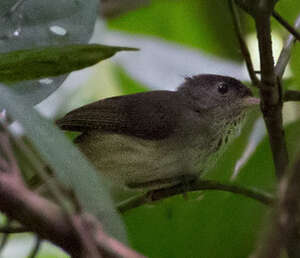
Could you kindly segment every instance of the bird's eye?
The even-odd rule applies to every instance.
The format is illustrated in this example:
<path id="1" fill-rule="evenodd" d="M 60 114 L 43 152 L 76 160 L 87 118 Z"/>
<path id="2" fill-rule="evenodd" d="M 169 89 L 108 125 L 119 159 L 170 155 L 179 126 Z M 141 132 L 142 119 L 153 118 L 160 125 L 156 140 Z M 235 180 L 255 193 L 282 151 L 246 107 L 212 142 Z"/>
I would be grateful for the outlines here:
<path id="1" fill-rule="evenodd" d="M 218 86 L 218 92 L 222 94 L 226 94 L 227 93 L 229 89 L 228 84 L 224 83 L 220 83 Z"/>

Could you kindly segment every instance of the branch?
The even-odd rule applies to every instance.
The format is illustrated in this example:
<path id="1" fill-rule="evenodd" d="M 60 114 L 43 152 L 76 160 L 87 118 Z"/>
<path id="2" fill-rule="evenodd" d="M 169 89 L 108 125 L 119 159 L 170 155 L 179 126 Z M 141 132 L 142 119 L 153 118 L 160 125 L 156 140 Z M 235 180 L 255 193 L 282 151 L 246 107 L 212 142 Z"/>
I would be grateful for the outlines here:
<path id="1" fill-rule="evenodd" d="M 51 179 L 45 170 L 45 166 L 37 159 L 35 154 L 27 146 L 21 139 L 15 140 L 17 139 L 13 138 L 15 145 L 24 153 L 27 158 L 32 164 L 35 169 L 37 174 L 43 181 L 47 191 L 52 198 L 60 207 L 65 214 L 66 217 L 69 221 L 73 228 L 77 233 L 83 246 L 84 252 L 86 257 L 98 257 L 99 253 L 91 235 L 86 231 L 84 227 L 82 227 L 82 223 L 75 224 L 75 222 L 72 218 L 72 212 L 74 209 L 71 200 L 67 206 L 66 204 L 67 202 L 66 195 L 63 194 L 59 186 L 56 181 Z"/>
<path id="2" fill-rule="evenodd" d="M 270 226 L 265 240 L 262 245 L 260 245 L 254 258 L 279 258 L 282 250 L 286 248 L 289 258 L 296 258 L 300 257 L 300 223 L 299 219 L 300 215 L 300 187 L 299 189 L 300 181 L 300 153 L 298 153 L 297 159 L 285 175 L 280 181 L 278 195 L 278 202 L 275 207 L 276 207 L 275 211 L 273 214 Z"/>
<path id="3" fill-rule="evenodd" d="M 0 256 L 1 258 L 1 253 L 5 247 L 8 242 L 9 238 L 9 234 L 7 233 L 3 233 L 3 234 L 0 244 Z M 10 220 L 7 220 L 5 223 L 6 226 L 9 226 L 11 222 Z"/>
<path id="4" fill-rule="evenodd" d="M 281 192 L 280 199 L 280 212 L 278 220 L 280 224 L 281 228 L 281 234 L 284 243 L 286 247 L 290 258 L 300 257 L 300 234 L 299 236 L 300 228 L 300 224 L 299 220 L 300 212 L 300 190 L 299 186 L 300 182 L 300 173 L 299 175 L 300 167 L 300 154 L 297 155 L 298 159 L 290 170 L 290 174 L 281 181 L 280 188 Z"/>
<path id="5" fill-rule="evenodd" d="M 275 168 L 277 177 L 281 177 L 286 169 L 288 164 L 288 156 L 282 123 L 282 109 L 281 88 L 280 84 L 275 75 L 274 63 L 272 50 L 271 31 L 270 18 L 272 11 L 268 9 L 267 10 L 263 10 L 254 17 L 256 26 L 259 47 L 261 68 L 261 83 L 260 88 L 261 104 L 261 108 L 268 132 Z"/>
<path id="6" fill-rule="evenodd" d="M 274 9 L 272 14 L 275 19 L 284 27 L 294 36 L 296 40 L 300 41 L 300 35 L 297 30 L 290 25 L 286 20 L 281 17 L 279 13 L 277 13 Z"/>
<path id="7" fill-rule="evenodd" d="M 19 222 L 29 231 L 37 233 L 42 239 L 46 239 L 59 246 L 74 257 L 91 257 L 93 256 L 86 256 L 86 243 L 82 243 L 82 237 L 78 233 L 83 231 L 73 227 L 76 225 L 83 227 L 85 232 L 87 231 L 85 216 L 73 214 L 67 218 L 65 211 L 60 207 L 26 188 L 23 183 L 17 163 L 12 152 L 9 140 L 9 135 L 4 132 L 0 132 L 0 150 L 5 155 L 6 159 L 1 155 L 0 160 L 0 211 L 6 214 L 11 220 L 15 220 Z M 143 257 L 116 240 L 113 240 L 116 245 L 108 245 L 108 241 L 104 241 L 94 238 L 96 246 L 99 251 L 100 254 L 94 257 L 100 257 L 101 253 L 105 257 L 114 258 L 118 257 L 137 258 Z M 98 229 L 92 233 L 99 235 L 100 234 L 108 238 L 99 226 L 94 224 L 87 229 Z M 110 249 L 117 246 L 120 249 Z"/>
<path id="8" fill-rule="evenodd" d="M 268 224 L 267 231 L 264 235 L 262 240 L 260 241 L 263 242 L 259 244 L 254 254 L 249 257 L 254 258 L 280 258 L 281 256 L 282 251 L 283 247 L 282 238 L 280 234 L 280 226 L 279 226 L 277 213 L 278 209 L 276 209 L 276 213 L 272 214 L 271 217 L 271 222 L 269 226 Z"/>
<path id="9" fill-rule="evenodd" d="M 288 90 L 284 92 L 283 100 L 286 102 L 291 101 L 300 101 L 300 91 L 292 90 Z"/>
<path id="10" fill-rule="evenodd" d="M 23 4 L 26 0 L 18 0 L 3 16 L 1 17 L 8 17 L 10 16 L 18 10 Z"/>
<path id="11" fill-rule="evenodd" d="M 293 46 L 296 41 L 295 37 L 291 34 L 286 41 L 283 48 L 281 52 L 275 68 L 276 76 L 281 79 L 284 73 L 286 67 L 289 61 L 291 55 L 291 51 Z M 295 30 L 299 29 L 300 27 L 300 15 L 299 15 L 295 23 Z"/>
<path id="12" fill-rule="evenodd" d="M 247 69 L 253 85 L 258 87 L 259 83 L 259 80 L 256 75 L 251 58 L 251 56 L 249 50 L 245 41 L 242 34 L 240 22 L 237 11 L 235 7 L 234 0 L 229 0 L 228 3 L 229 3 L 229 7 L 233 20 L 234 29 L 238 39 L 240 46 L 241 51 L 246 63 Z"/>
<path id="13" fill-rule="evenodd" d="M 172 187 L 151 191 L 148 193 L 130 199 L 125 201 L 118 205 L 118 210 L 123 213 L 129 210 L 151 202 L 156 201 L 173 196 L 179 194 L 184 194 L 188 192 L 198 191 L 205 190 L 213 190 L 224 191 L 238 194 L 246 197 L 251 198 L 262 203 L 266 205 L 272 205 L 274 199 L 269 194 L 263 193 L 253 189 L 243 187 L 233 184 L 228 183 L 228 184 L 219 183 L 219 182 L 211 180 L 202 180 L 204 181 L 199 181 L 185 185 L 177 185 Z"/>

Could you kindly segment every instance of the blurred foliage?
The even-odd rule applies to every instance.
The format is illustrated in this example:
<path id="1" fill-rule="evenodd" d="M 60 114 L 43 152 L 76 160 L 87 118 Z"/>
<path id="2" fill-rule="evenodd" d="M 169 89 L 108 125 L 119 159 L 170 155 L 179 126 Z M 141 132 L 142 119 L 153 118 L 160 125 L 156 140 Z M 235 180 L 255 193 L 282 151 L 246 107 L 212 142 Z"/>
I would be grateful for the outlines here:
<path id="1" fill-rule="evenodd" d="M 241 60 L 241 57 L 233 28 L 232 21 L 228 7 L 227 1 L 211 0 L 212 1 L 202 0 L 188 0 L 184 1 L 162 0 L 154 0 L 147 6 L 124 14 L 117 18 L 111 19 L 108 23 L 110 28 L 123 30 L 132 33 L 137 33 L 155 36 L 191 47 L 197 48 L 209 53 L 230 59 Z"/>
<path id="2" fill-rule="evenodd" d="M 296 46 L 295 47 L 292 52 L 291 63 L 291 68 L 294 76 L 295 82 L 293 86 L 294 89 L 296 89 L 300 90 L 300 48 L 299 43 L 294 45 Z"/>
<path id="3" fill-rule="evenodd" d="M 278 1 L 275 7 L 276 11 L 285 19 L 292 25 L 293 25 L 296 19 L 299 15 L 300 7 L 300 1 L 290 0 L 280 0 L 282 1 Z"/>
<path id="4" fill-rule="evenodd" d="M 125 94 L 133 94 L 135 93 L 148 91 L 147 87 L 146 87 L 129 76 L 128 75 L 120 66 L 116 66 L 118 67 L 115 67 L 114 71 L 116 78 L 118 81 L 121 88 L 122 93 Z"/>

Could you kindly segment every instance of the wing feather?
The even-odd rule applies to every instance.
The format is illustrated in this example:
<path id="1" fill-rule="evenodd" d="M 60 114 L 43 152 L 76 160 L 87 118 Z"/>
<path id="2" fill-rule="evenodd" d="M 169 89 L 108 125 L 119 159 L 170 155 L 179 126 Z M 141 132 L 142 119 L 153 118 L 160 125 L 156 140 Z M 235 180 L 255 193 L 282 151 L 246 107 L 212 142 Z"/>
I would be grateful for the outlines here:
<path id="1" fill-rule="evenodd" d="M 121 133 L 147 139 L 162 139 L 168 137 L 174 130 L 176 126 L 179 114 L 179 110 L 178 106 L 180 102 L 179 97 L 176 92 L 166 91 L 150 91 L 152 92 L 140 93 L 104 99 L 73 110 L 57 121 L 58 126 L 64 130 L 84 132 L 90 130 L 101 130 L 110 132 Z"/>

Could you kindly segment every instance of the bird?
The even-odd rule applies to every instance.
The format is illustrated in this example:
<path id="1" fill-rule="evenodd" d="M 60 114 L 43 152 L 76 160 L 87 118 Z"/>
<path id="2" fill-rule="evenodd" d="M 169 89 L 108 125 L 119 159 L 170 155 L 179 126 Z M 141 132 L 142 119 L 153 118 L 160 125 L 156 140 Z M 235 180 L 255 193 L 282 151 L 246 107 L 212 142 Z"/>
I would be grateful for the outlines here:
<path id="1" fill-rule="evenodd" d="M 106 98 L 78 108 L 68 113 L 56 122 L 62 130 L 75 131 L 82 133 L 74 141 L 82 152 L 106 178 L 114 184 L 131 189 L 159 189 L 199 179 L 205 173 L 216 163 L 217 159 L 224 151 L 229 142 L 237 135 L 248 111 L 259 104 L 259 99 L 254 97 L 250 89 L 237 79 L 227 76 L 212 74 L 201 74 L 186 78 L 176 91 L 159 90 Z"/>

